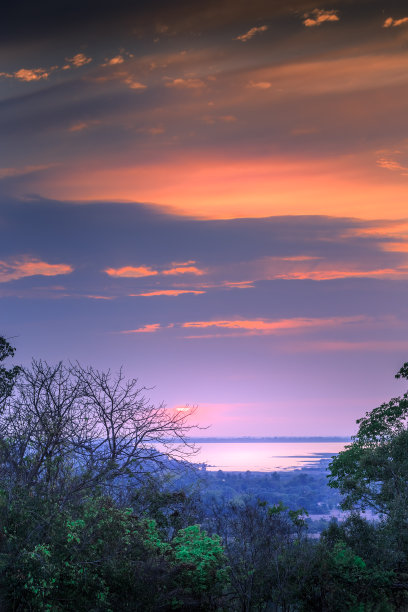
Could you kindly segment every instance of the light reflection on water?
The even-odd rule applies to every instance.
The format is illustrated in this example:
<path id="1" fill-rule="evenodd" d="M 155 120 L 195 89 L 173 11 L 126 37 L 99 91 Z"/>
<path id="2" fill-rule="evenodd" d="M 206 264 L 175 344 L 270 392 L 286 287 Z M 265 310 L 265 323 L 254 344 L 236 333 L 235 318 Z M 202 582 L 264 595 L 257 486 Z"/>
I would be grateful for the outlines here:
<path id="1" fill-rule="evenodd" d="M 323 458 L 329 458 L 342 450 L 347 442 L 287 442 L 283 443 L 259 442 L 254 443 L 230 442 L 226 443 L 202 442 L 196 444 L 200 449 L 193 459 L 194 463 L 207 463 L 207 470 L 242 471 L 279 471 L 303 467 L 316 464 Z"/>

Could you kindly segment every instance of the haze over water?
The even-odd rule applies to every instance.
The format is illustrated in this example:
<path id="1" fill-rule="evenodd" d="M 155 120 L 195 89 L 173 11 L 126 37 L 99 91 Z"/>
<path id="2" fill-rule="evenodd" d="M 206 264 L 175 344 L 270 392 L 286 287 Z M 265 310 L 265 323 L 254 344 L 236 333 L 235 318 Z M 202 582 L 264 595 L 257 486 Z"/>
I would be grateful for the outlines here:
<path id="1" fill-rule="evenodd" d="M 221 469 L 225 471 L 281 471 L 309 466 L 316 466 L 321 459 L 328 458 L 339 453 L 348 442 L 242 442 L 208 442 L 198 444 L 200 450 L 193 460 L 197 463 L 206 463 L 208 470 L 213 471 Z"/>

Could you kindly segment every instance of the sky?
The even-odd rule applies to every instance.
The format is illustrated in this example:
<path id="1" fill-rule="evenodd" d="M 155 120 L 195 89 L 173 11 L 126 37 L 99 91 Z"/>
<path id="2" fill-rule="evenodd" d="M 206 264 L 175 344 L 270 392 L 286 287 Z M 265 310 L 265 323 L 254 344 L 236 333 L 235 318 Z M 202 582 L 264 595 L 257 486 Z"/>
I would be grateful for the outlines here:
<path id="1" fill-rule="evenodd" d="M 123 367 L 127 376 L 136 377 L 154 402 L 165 402 L 172 411 L 198 406 L 193 419 L 210 436 L 346 436 L 356 432 L 355 420 L 382 402 L 406 390 L 393 376 L 408 357 L 408 8 L 404 1 L 212 0 L 182 1 L 78 0 L 34 3 L 23 0 L 3 8 L 0 26 L 0 332 L 17 347 L 16 360 L 27 365 L 33 356 L 53 362 L 75 360 L 103 369 Z"/>

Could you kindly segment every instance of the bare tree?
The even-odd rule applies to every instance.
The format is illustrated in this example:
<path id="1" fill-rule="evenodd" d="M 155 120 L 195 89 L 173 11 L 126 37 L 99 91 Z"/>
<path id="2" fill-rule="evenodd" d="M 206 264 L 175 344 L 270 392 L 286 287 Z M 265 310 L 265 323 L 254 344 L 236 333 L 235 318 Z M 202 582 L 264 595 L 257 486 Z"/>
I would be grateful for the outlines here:
<path id="1" fill-rule="evenodd" d="M 44 490 L 47 495 L 54 494 L 61 500 L 85 493 L 91 489 L 111 486 L 124 479 L 169 466 L 169 461 L 181 463 L 195 453 L 195 448 L 186 437 L 193 426 L 186 423 L 193 410 L 181 411 L 169 410 L 163 403 L 155 407 L 144 395 L 146 388 L 138 386 L 137 379 L 126 380 L 121 370 L 115 375 L 109 371 L 102 372 L 90 367 L 84 367 L 77 363 L 65 366 L 62 362 L 54 366 L 42 361 L 33 361 L 31 368 L 22 370 L 13 392 L 0 415 L 0 469 L 7 482 Z"/>

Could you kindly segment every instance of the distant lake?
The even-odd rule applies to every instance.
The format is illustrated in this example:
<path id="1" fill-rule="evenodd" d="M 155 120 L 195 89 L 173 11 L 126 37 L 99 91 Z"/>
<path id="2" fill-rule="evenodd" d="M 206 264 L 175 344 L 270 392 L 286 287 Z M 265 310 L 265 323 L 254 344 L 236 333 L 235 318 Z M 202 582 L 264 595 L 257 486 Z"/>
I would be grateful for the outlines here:
<path id="1" fill-rule="evenodd" d="M 207 470 L 242 471 L 258 471 L 263 472 L 280 471 L 304 467 L 317 467 L 320 460 L 329 459 L 344 449 L 347 442 L 246 442 L 200 442 L 196 445 L 201 449 L 193 459 L 194 463 L 207 463 Z"/>

